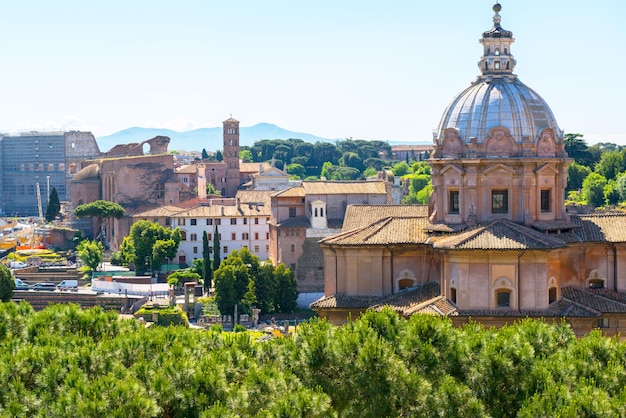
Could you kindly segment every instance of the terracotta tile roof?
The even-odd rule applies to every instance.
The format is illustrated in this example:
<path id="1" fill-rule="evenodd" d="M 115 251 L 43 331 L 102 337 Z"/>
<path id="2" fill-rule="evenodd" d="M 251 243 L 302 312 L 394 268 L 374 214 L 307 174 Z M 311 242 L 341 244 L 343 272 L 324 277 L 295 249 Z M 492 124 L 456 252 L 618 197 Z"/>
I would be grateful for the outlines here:
<path id="1" fill-rule="evenodd" d="M 311 226 L 309 220 L 305 217 L 294 217 L 290 218 L 287 218 L 277 224 L 275 224 L 279 227 L 307 227 Z"/>
<path id="2" fill-rule="evenodd" d="M 362 228 L 382 219 L 390 217 L 428 217 L 428 209 L 427 205 L 349 205 L 346 211 L 342 231 L 348 231 L 353 229 Z"/>
<path id="3" fill-rule="evenodd" d="M 381 181 L 303 181 L 302 186 L 307 196 L 308 195 L 320 195 L 343 194 L 387 194 L 386 190 L 385 183 Z"/>
<path id="4" fill-rule="evenodd" d="M 304 197 L 305 193 L 304 189 L 300 186 L 297 186 L 275 192 L 272 195 L 272 197 Z"/>
<path id="5" fill-rule="evenodd" d="M 440 287 L 438 282 L 429 282 L 415 289 L 400 292 L 396 294 L 389 296 L 382 300 L 377 304 L 370 307 L 370 309 L 379 311 L 383 308 L 388 307 L 401 314 L 407 316 L 419 313 L 426 313 L 438 315 L 456 315 L 456 308 L 448 301 L 444 297 L 440 296 Z"/>
<path id="6" fill-rule="evenodd" d="M 556 220 L 554 221 L 541 221 L 535 222 L 530 226 L 541 231 L 570 230 L 574 228 L 578 228 L 577 224 L 567 221 Z"/>
<path id="7" fill-rule="evenodd" d="M 565 242 L 553 236 L 543 234 L 531 229 L 507 220 L 497 220 L 485 226 L 480 226 L 471 230 L 451 237 L 438 240 L 434 244 L 434 248 L 457 249 L 476 249 L 509 250 L 532 249 L 547 249 L 565 247 Z"/>
<path id="8" fill-rule="evenodd" d="M 167 205 L 137 214 L 133 215 L 133 218 L 148 218 L 167 217 L 171 217 L 176 214 L 184 211 L 186 209 L 175 206 Z"/>
<path id="9" fill-rule="evenodd" d="M 235 198 L 239 198 L 241 205 L 253 203 L 261 203 L 268 207 L 272 206 L 271 205 L 271 195 L 275 192 L 270 190 L 239 190 L 236 194 Z"/>
<path id="10" fill-rule="evenodd" d="M 267 217 L 271 216 L 271 209 L 270 205 L 255 205 L 241 204 L 239 207 L 235 206 L 213 205 L 215 206 L 201 206 L 193 208 L 183 212 L 178 213 L 172 217 L 179 218 L 212 218 L 233 217 L 252 216 Z"/>
<path id="11" fill-rule="evenodd" d="M 581 227 L 575 231 L 580 236 L 583 241 L 590 242 L 626 242 L 626 214 L 622 213 L 604 213 L 600 214 L 576 215 L 571 216 L 572 222 Z"/>
<path id="12" fill-rule="evenodd" d="M 178 174 L 194 174 L 197 172 L 198 166 L 195 164 L 188 164 L 179 167 L 175 169 L 175 173 Z"/>
<path id="13" fill-rule="evenodd" d="M 423 228 L 428 222 L 427 218 L 423 217 L 388 217 L 361 228 L 344 232 L 322 239 L 320 243 L 332 245 L 349 246 L 379 245 L 398 244 L 416 244 L 425 243 L 428 237 Z"/>
<path id="14" fill-rule="evenodd" d="M 563 287 L 561 290 L 562 297 L 583 306 L 602 313 L 626 313 L 626 299 L 623 294 L 605 289 L 584 289 L 572 287 Z"/>
<path id="15" fill-rule="evenodd" d="M 248 163 L 240 162 L 239 167 L 239 168 L 240 173 L 256 173 L 260 172 L 260 165 L 262 165 L 264 171 L 268 170 L 271 168 L 271 164 L 267 162 L 260 163 L 256 162 L 252 163 Z"/>
<path id="16" fill-rule="evenodd" d="M 311 309 L 319 308 L 330 309 L 344 309 L 363 308 L 367 308 L 377 303 L 384 298 L 383 296 L 367 295 L 347 295 L 343 293 L 339 293 L 334 295 L 322 298 L 310 304 Z"/>

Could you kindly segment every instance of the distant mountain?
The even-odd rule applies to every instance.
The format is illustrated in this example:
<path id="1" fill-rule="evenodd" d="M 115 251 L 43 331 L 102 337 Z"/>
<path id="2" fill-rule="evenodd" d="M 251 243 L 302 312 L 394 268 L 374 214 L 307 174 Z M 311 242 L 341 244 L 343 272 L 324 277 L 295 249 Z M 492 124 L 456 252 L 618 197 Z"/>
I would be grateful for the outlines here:
<path id="1" fill-rule="evenodd" d="M 173 150 L 200 151 L 204 148 L 208 151 L 214 151 L 222 148 L 223 140 L 222 127 L 202 128 L 185 132 L 177 132 L 172 130 L 164 129 L 133 127 L 121 131 L 111 135 L 96 138 L 101 151 L 108 151 L 114 146 L 120 144 L 139 143 L 159 135 L 168 136 L 171 140 L 168 149 Z M 262 139 L 283 139 L 296 138 L 313 143 L 320 141 L 325 142 L 332 142 L 336 139 L 323 138 L 310 134 L 290 131 L 268 123 L 260 123 L 253 126 L 240 128 L 240 145 L 252 146 L 255 141 Z"/>

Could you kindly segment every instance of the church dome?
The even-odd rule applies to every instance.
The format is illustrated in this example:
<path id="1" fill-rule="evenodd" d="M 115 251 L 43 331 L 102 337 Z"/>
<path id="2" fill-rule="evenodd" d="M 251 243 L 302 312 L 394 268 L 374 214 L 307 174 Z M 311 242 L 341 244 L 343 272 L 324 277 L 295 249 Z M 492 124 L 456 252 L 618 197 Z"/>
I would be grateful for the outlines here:
<path id="1" fill-rule="evenodd" d="M 444 131 L 449 128 L 456 129 L 462 141 L 467 144 L 474 138 L 476 143 L 483 143 L 492 128 L 500 126 L 507 128 L 516 143 L 537 142 L 543 129 L 550 128 L 561 139 L 563 135 L 550 108 L 540 95 L 520 81 L 513 72 L 516 62 L 509 50 L 514 40 L 511 32 L 503 29 L 500 25 L 500 4 L 495 4 L 494 27 L 484 33 L 480 42 L 484 48 L 484 54 L 478 64 L 482 73 L 474 83 L 455 97 L 446 109 L 438 126 L 437 137 L 440 142 L 444 137 Z"/>

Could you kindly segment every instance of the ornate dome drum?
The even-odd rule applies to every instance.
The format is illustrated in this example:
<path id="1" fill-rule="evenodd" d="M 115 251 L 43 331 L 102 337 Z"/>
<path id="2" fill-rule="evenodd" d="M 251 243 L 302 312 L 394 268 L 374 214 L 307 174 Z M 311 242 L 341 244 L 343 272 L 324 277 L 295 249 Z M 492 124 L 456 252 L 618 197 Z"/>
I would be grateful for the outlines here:
<path id="1" fill-rule="evenodd" d="M 501 219 L 538 227 L 568 219 L 563 210 L 568 160 L 564 147 L 563 135 L 549 106 L 537 93 L 521 82 L 513 72 L 516 62 L 511 53 L 511 46 L 514 41 L 512 32 L 502 28 L 500 15 L 501 5 L 494 5 L 493 27 L 482 34 L 483 54 L 478 64 L 481 73 L 473 84 L 455 97 L 445 110 L 434 139 L 434 151 L 429 160 L 432 170 L 433 193 L 429 207 L 429 218 L 435 231 L 447 231 Z"/>

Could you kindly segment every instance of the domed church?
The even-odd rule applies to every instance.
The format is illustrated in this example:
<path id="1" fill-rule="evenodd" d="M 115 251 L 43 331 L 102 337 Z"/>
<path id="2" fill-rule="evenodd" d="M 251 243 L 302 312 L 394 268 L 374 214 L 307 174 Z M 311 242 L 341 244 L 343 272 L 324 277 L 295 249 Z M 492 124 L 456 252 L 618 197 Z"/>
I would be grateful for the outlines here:
<path id="1" fill-rule="evenodd" d="M 512 55 L 513 33 L 501 26 L 500 4 L 494 4 L 493 28 L 483 32 L 480 42 L 483 50 L 478 65 L 481 74 L 470 86 L 454 97 L 444 112 L 434 137 L 434 151 L 428 161 L 431 167 L 433 192 L 428 206 L 386 205 L 354 205 L 348 207 L 341 233 L 320 241 L 324 254 L 325 295 L 310 306 L 321 315 L 338 324 L 367 310 L 390 306 L 403 315 L 422 313 L 450 316 L 457 325 L 472 320 L 498 326 L 526 317 L 566 318 L 580 336 L 598 327 L 610 335 L 626 330 L 626 217 L 622 213 L 578 215 L 567 215 L 564 205 L 569 159 L 564 147 L 564 136 L 548 104 L 513 73 L 517 62 Z"/>

